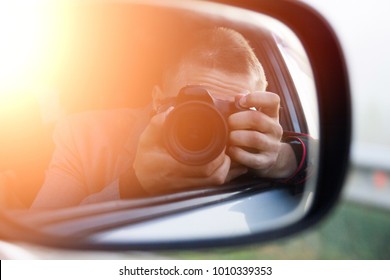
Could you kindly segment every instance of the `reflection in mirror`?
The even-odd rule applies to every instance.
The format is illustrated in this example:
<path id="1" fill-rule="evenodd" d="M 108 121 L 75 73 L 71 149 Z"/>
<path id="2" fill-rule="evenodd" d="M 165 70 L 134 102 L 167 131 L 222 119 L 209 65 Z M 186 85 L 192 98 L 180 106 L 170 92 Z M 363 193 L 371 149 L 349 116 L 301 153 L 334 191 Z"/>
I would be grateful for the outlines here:
<path id="1" fill-rule="evenodd" d="M 27 209 L 23 211 L 9 211 L 8 215 L 52 233 L 62 235 L 82 236 L 86 233 L 97 233 L 91 238 L 97 242 L 146 241 L 186 240 L 239 235 L 264 231 L 290 224 L 300 219 L 309 208 L 315 189 L 319 124 L 315 87 L 309 61 L 297 37 L 283 24 L 264 15 L 226 6 L 204 2 L 148 2 L 141 5 L 139 1 L 103 2 L 45 5 L 31 10 L 31 21 L 36 23 L 36 38 L 28 37 L 23 28 L 13 30 L 18 37 L 37 41 L 37 52 L 30 52 L 29 64 L 20 66 L 23 75 L 5 76 L 17 61 L 8 59 L 10 65 L 0 65 L 0 118 L 1 138 L 0 188 L 2 209 Z M 7 49 L 15 58 L 24 47 L 18 40 L 14 54 L 11 48 Z M 8 31 L 12 24 L 2 24 L 1 29 Z"/>

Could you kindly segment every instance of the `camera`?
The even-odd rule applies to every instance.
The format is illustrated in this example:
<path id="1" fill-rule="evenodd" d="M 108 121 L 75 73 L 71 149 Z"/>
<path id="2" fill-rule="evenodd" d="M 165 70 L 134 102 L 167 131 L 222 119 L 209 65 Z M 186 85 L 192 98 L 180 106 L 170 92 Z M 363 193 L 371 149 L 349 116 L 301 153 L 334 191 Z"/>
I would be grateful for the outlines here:
<path id="1" fill-rule="evenodd" d="M 228 143 L 229 132 L 227 118 L 232 114 L 240 111 L 247 110 L 239 105 L 237 101 L 235 102 L 218 99 L 213 98 L 211 94 L 204 88 L 200 86 L 186 86 L 180 90 L 179 94 L 174 100 L 173 105 L 174 109 L 169 113 L 164 124 L 163 135 L 164 144 L 168 152 L 178 161 L 188 165 L 202 165 L 212 161 L 221 153 Z"/>

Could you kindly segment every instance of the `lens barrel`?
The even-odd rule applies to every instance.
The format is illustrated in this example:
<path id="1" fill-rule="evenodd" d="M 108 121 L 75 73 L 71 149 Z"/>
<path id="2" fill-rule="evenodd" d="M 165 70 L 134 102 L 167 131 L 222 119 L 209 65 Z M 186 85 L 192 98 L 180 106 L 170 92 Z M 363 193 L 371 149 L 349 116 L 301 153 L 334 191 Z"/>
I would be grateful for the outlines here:
<path id="1" fill-rule="evenodd" d="M 164 125 L 164 133 L 163 137 L 165 146 L 169 153 L 178 161 L 188 165 L 203 165 L 215 159 L 224 149 L 228 141 L 228 126 L 224 117 L 214 105 L 200 100 L 191 100 L 178 104 L 169 114 Z"/>

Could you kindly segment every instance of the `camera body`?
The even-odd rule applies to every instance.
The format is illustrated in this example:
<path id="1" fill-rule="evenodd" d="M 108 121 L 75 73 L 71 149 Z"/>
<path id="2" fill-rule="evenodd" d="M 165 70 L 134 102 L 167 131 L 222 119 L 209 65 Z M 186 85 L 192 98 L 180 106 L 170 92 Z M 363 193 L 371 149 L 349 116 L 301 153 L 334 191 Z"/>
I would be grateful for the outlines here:
<path id="1" fill-rule="evenodd" d="M 228 144 L 229 130 L 227 120 L 230 115 L 237 112 L 247 110 L 239 105 L 237 101 L 233 102 L 213 98 L 211 94 L 204 88 L 200 86 L 187 86 L 181 89 L 173 104 L 174 108 L 168 115 L 164 126 L 163 141 L 168 152 L 178 161 L 188 165 L 202 165 L 212 161 L 221 153 Z"/>

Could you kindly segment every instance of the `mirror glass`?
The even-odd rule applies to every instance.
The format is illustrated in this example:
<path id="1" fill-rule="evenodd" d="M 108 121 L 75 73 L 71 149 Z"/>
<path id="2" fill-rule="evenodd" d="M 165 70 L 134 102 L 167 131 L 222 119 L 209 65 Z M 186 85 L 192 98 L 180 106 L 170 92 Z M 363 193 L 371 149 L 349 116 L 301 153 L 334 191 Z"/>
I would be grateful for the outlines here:
<path id="1" fill-rule="evenodd" d="M 88 238 L 89 242 L 127 243 L 195 240 L 248 235 L 286 226 L 299 220 L 310 208 L 315 189 L 318 160 L 319 126 L 315 84 L 309 60 L 297 36 L 284 24 L 263 14 L 205 1 L 63 1 L 53 3 L 43 1 L 34 4 L 27 10 L 11 3 L 0 12 L 0 33 L 6 43 L 0 46 L 0 79 L 0 204 L 5 216 L 12 220 L 54 235 Z"/>

